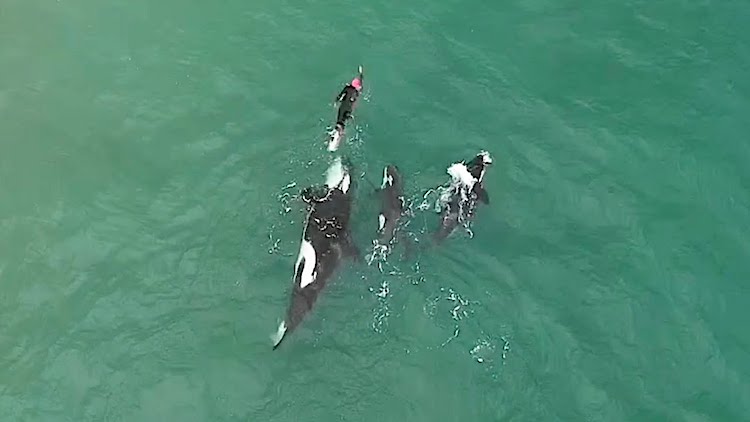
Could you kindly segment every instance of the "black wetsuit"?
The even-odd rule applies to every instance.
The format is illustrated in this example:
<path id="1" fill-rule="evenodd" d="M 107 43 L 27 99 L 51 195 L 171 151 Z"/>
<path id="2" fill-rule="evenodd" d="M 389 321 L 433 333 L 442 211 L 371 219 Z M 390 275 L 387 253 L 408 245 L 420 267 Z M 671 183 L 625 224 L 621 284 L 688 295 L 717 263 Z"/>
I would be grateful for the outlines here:
<path id="1" fill-rule="evenodd" d="M 340 102 L 337 118 L 337 124 L 343 129 L 347 120 L 352 116 L 353 107 L 359 96 L 359 91 L 351 85 L 347 84 L 338 96 L 336 101 Z"/>

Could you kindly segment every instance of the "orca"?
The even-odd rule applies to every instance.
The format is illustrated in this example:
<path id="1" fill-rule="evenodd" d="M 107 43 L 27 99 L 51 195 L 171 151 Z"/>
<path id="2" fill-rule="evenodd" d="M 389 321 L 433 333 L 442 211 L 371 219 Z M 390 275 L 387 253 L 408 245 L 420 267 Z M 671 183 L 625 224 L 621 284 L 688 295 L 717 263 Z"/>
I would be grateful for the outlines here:
<path id="1" fill-rule="evenodd" d="M 482 151 L 467 162 L 463 161 L 451 165 L 447 171 L 452 180 L 449 186 L 443 193 L 440 200 L 443 206 L 440 225 L 434 236 L 434 241 L 440 243 L 453 233 L 457 226 L 468 222 L 473 219 L 479 202 L 489 206 L 490 198 L 484 187 L 484 177 L 487 169 L 493 162 L 491 155 L 486 151 Z"/>
<path id="2" fill-rule="evenodd" d="M 394 238 L 397 227 L 400 219 L 404 213 L 404 208 L 403 185 L 401 176 L 397 166 L 390 164 L 384 167 L 382 184 L 378 192 L 380 196 L 381 206 L 378 218 L 378 242 L 382 245 L 390 245 Z"/>
<path id="3" fill-rule="evenodd" d="M 352 238 L 349 228 L 352 202 L 352 181 L 348 170 L 338 157 L 329 169 L 326 186 L 318 189 L 311 187 L 304 189 L 301 196 L 308 207 L 299 253 L 295 266 L 292 291 L 285 318 L 280 324 L 276 333 L 272 337 L 274 351 L 286 336 L 298 327 L 307 314 L 311 311 L 319 295 L 339 267 L 345 257 L 360 261 L 360 253 Z"/>

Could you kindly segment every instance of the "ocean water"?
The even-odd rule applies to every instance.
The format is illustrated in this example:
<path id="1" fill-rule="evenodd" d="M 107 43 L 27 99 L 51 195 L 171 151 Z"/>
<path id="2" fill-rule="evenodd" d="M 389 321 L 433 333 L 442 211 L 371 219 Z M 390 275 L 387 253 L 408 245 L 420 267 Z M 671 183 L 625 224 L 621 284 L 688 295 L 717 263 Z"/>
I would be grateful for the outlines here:
<path id="1" fill-rule="evenodd" d="M 737 1 L 553 1 L 243 2 L 4 0 L 0 6 L 0 416 L 6 421 L 743 421 L 750 415 L 750 259 L 750 34 L 750 3 Z M 408 254 L 400 243 L 386 260 L 344 265 L 303 324 L 274 352 L 269 338 L 286 311 L 304 212 L 297 195 L 302 187 L 323 182 L 334 155 L 325 150 L 324 133 L 336 115 L 331 101 L 361 63 L 365 68 L 365 94 L 347 141 L 338 152 L 353 163 L 356 194 L 352 231 L 363 253 L 371 252 L 379 202 L 371 191 L 389 162 L 403 171 L 412 216 L 404 233 L 421 242 L 438 226 L 438 215 L 424 203 L 426 191 L 447 181 L 446 167 L 486 148 L 495 158 L 485 183 L 492 204 L 480 208 L 470 232 L 458 232 L 440 247 Z"/>

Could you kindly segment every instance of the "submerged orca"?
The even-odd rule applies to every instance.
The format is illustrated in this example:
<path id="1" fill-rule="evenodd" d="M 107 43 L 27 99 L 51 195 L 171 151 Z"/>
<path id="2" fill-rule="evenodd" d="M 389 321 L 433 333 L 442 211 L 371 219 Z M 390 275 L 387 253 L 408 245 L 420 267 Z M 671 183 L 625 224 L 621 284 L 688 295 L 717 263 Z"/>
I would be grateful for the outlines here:
<path id="1" fill-rule="evenodd" d="M 405 206 L 404 203 L 402 179 L 398 169 L 395 165 L 388 165 L 384 168 L 382 185 L 378 191 L 381 201 L 381 208 L 378 217 L 378 233 L 379 237 L 378 242 L 382 245 L 388 245 L 393 241 L 399 221 L 403 214 Z"/>
<path id="2" fill-rule="evenodd" d="M 299 253 L 296 263 L 292 293 L 284 321 L 280 324 L 276 333 L 273 337 L 273 348 L 276 349 L 288 333 L 294 330 L 311 310 L 319 295 L 339 266 L 345 256 L 359 261 L 359 252 L 351 237 L 349 226 L 352 199 L 351 180 L 348 170 L 338 158 L 329 169 L 328 174 L 327 186 L 322 189 L 307 188 L 302 192 L 302 197 L 309 207 Z"/>

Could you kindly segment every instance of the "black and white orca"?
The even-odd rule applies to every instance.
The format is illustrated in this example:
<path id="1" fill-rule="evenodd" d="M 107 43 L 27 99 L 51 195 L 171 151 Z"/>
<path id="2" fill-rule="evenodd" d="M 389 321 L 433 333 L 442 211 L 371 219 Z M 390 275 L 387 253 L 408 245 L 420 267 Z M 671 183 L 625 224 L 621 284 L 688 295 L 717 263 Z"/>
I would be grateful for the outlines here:
<path id="1" fill-rule="evenodd" d="M 404 213 L 403 183 L 399 170 L 395 165 L 388 165 L 384 167 L 383 176 L 383 180 L 379 192 L 381 202 L 381 206 L 378 218 L 378 242 L 382 245 L 388 245 L 393 241 L 398 224 L 400 219 Z"/>
<path id="2" fill-rule="evenodd" d="M 318 297 L 345 257 L 359 260 L 360 254 L 352 239 L 349 229 L 352 201 L 352 181 L 348 170 L 338 157 L 328 171 L 326 187 L 321 189 L 307 188 L 302 192 L 302 198 L 309 205 L 299 253 L 296 263 L 292 293 L 286 315 L 273 338 L 273 348 L 276 349 L 285 337 L 296 328 L 311 310 Z"/>
<path id="3" fill-rule="evenodd" d="M 468 162 L 461 161 L 450 166 L 447 171 L 452 178 L 451 184 L 443 194 L 441 200 L 444 206 L 441 215 L 441 221 L 439 229 L 434 233 L 434 240 L 439 243 L 449 236 L 459 224 L 463 224 L 473 219 L 476 209 L 479 202 L 489 205 L 490 200 L 483 183 L 486 171 L 493 161 L 488 151 L 482 151 Z"/>

